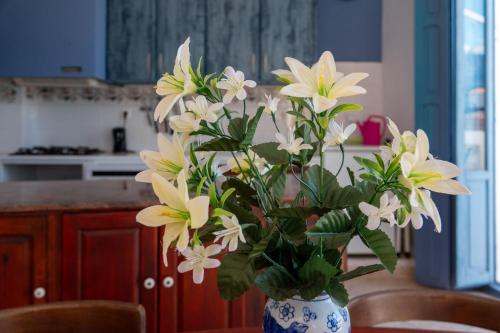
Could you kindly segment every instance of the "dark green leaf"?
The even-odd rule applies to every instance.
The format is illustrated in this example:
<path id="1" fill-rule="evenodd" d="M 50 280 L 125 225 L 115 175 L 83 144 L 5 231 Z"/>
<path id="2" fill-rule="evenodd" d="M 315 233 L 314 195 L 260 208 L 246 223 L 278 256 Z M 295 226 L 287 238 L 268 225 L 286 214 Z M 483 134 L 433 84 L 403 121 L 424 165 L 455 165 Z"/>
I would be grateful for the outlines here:
<path id="1" fill-rule="evenodd" d="M 245 223 L 246 224 L 260 224 L 260 220 L 259 219 L 253 212 L 246 209 L 228 201 L 225 204 L 225 208 L 235 215 L 238 219 L 240 223 L 241 224 Z"/>
<path id="2" fill-rule="evenodd" d="M 235 188 L 238 195 L 244 200 L 253 205 L 257 205 L 257 201 L 255 197 L 256 197 L 257 193 L 252 187 L 241 180 L 236 178 L 231 177 L 226 180 L 222 185 L 223 190 L 227 190 L 230 188 Z"/>
<path id="3" fill-rule="evenodd" d="M 202 144 L 196 148 L 196 151 L 238 151 L 240 150 L 240 146 L 238 141 L 233 140 L 226 138 L 216 138 Z"/>
<path id="4" fill-rule="evenodd" d="M 319 241 L 318 238 L 321 237 L 325 243 L 326 248 L 335 249 L 342 245 L 346 244 L 352 235 L 353 228 L 347 216 L 341 211 L 332 211 L 322 216 L 316 223 L 315 226 L 305 233 L 310 237 L 314 237 L 316 245 Z"/>
<path id="5" fill-rule="evenodd" d="M 288 207 L 284 208 L 277 208 L 270 211 L 267 215 L 268 216 L 283 218 L 287 218 L 306 219 L 312 215 L 316 214 L 318 211 L 318 207 Z"/>
<path id="6" fill-rule="evenodd" d="M 355 184 L 355 175 L 353 171 L 348 167 L 346 167 L 347 171 L 351 184 L 352 185 L 354 186 Z"/>
<path id="7" fill-rule="evenodd" d="M 335 279 L 332 279 L 330 284 L 329 285 L 326 289 L 326 291 L 330 296 L 335 303 L 340 306 L 343 307 L 347 305 L 349 300 L 349 296 L 344 286 Z"/>
<path id="8" fill-rule="evenodd" d="M 246 127 L 248 119 L 248 118 L 247 114 L 244 118 L 235 118 L 231 119 L 228 125 L 228 131 L 231 136 L 237 141 L 241 141 L 244 139 Z"/>
<path id="9" fill-rule="evenodd" d="M 337 269 L 322 258 L 316 256 L 309 259 L 299 270 L 299 277 L 302 283 L 300 289 L 299 289 L 301 297 L 307 300 L 310 300 L 318 296 L 327 286 L 331 278 L 333 278 L 337 272 Z"/>
<path id="10" fill-rule="evenodd" d="M 319 191 L 320 187 L 321 167 L 318 165 L 313 165 L 306 171 L 304 177 L 304 181 L 309 187 L 309 188 L 301 184 L 304 193 L 313 205 L 319 206 L 320 204 L 316 197 L 321 197 Z M 324 192 L 334 190 L 340 188 L 336 177 L 327 170 L 323 168 L 323 186 Z M 310 193 L 312 189 L 314 193 Z"/>
<path id="11" fill-rule="evenodd" d="M 242 140 L 242 145 L 245 146 L 251 145 L 259 122 L 264 109 L 264 107 L 259 107 L 255 115 L 248 123 L 248 125 L 246 133 L 243 142 Z"/>
<path id="12" fill-rule="evenodd" d="M 251 150 L 255 152 L 259 156 L 265 159 L 269 163 L 273 165 L 286 164 L 288 163 L 288 153 L 284 150 L 277 150 L 279 143 L 273 142 L 267 142 L 269 143 L 264 143 L 256 145 L 251 147 Z"/>
<path id="13" fill-rule="evenodd" d="M 260 290 L 270 297 L 275 300 L 284 300 L 289 298 L 293 296 L 296 292 L 293 287 L 293 281 L 283 272 L 275 266 L 271 266 L 258 275 L 255 280 L 255 284 L 260 288 Z"/>
<path id="14" fill-rule="evenodd" d="M 276 222 L 281 233 L 284 239 L 289 242 L 293 244 L 298 245 L 304 243 L 306 239 L 305 234 L 306 228 L 306 224 L 304 220 L 300 219 L 281 219 Z"/>
<path id="15" fill-rule="evenodd" d="M 271 169 L 271 174 L 267 183 L 268 188 L 270 188 L 271 192 L 276 199 L 281 202 L 283 201 L 286 187 L 287 177 L 287 166 L 274 166 L 272 170 Z"/>
<path id="16" fill-rule="evenodd" d="M 351 271 L 344 273 L 337 277 L 340 282 L 348 280 L 364 275 L 376 272 L 384 269 L 384 266 L 379 264 L 373 264 L 375 265 L 363 266 L 357 267 L 357 268 Z"/>
<path id="17" fill-rule="evenodd" d="M 358 189 L 350 185 L 342 188 L 334 188 L 326 187 L 324 192 L 323 201 L 323 206 L 333 209 L 341 209 L 353 206 L 357 206 L 363 199 L 363 195 Z"/>
<path id="18" fill-rule="evenodd" d="M 369 159 L 356 156 L 353 158 L 367 171 L 379 177 L 383 177 L 384 175 L 384 169 L 377 163 Z"/>
<path id="19" fill-rule="evenodd" d="M 229 253 L 224 256 L 222 260 L 221 265 L 218 270 L 218 286 L 219 292 L 222 298 L 228 300 L 236 299 L 240 296 L 252 286 L 255 280 L 256 274 L 255 270 L 251 262 L 245 254 L 239 253 Z"/>
<path id="20" fill-rule="evenodd" d="M 360 236 L 363 241 L 375 254 L 379 259 L 386 269 L 392 273 L 396 267 L 397 259 L 397 255 L 393 245 L 391 241 L 387 235 L 382 231 L 378 229 L 374 230 L 370 230 L 366 228 L 361 228 L 359 231 Z"/>

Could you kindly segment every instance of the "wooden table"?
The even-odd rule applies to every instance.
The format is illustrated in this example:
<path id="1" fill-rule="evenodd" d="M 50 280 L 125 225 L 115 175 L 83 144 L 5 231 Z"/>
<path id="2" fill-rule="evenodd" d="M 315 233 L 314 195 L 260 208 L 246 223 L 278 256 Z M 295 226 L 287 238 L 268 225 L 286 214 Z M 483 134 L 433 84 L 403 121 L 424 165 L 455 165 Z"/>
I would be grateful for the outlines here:
<path id="1" fill-rule="evenodd" d="M 392 328 L 358 327 L 353 327 L 351 331 L 353 333 L 416 333 L 420 332 L 427 333 L 459 333 L 457 332 L 450 332 L 439 330 L 409 329 Z M 215 330 L 193 331 L 189 333 L 262 333 L 262 330 L 259 328 L 240 328 L 238 329 L 231 329 Z"/>

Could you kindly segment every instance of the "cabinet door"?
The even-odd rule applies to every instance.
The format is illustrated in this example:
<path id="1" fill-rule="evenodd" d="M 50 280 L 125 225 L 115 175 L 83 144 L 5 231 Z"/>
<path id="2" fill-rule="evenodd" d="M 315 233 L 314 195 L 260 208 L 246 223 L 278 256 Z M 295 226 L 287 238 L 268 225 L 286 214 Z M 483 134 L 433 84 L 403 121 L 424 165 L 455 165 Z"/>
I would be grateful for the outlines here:
<path id="1" fill-rule="evenodd" d="M 261 18 L 262 22 L 261 43 L 261 81 L 264 83 L 276 83 L 275 75 L 271 74 L 272 70 L 283 68 L 287 68 L 284 61 L 285 57 L 289 56 L 297 59 L 309 66 L 315 61 L 316 21 L 316 0 L 280 0 L 278 1 L 262 1 Z"/>
<path id="2" fill-rule="evenodd" d="M 237 70 L 241 70 L 246 74 L 246 78 L 255 80 L 258 79 L 259 58 L 259 0 L 211 0 L 207 2 L 207 34 L 206 38 L 207 42 L 206 50 L 207 72 L 220 72 L 227 66 L 232 66 Z"/>
<path id="3" fill-rule="evenodd" d="M 46 217 L 25 216 L 23 217 L 0 217 L 0 309 L 43 303 L 46 301 L 47 283 L 47 224 Z"/>
<path id="4" fill-rule="evenodd" d="M 133 0 L 108 0 L 108 17 L 107 46 L 107 80 L 117 83 L 152 83 L 155 79 L 155 74 L 153 69 L 154 43 L 154 0 L 135 1 Z"/>
<path id="5" fill-rule="evenodd" d="M 114 212 L 107 213 L 68 214 L 63 217 L 63 239 L 62 296 L 63 300 L 99 299 L 116 300 L 142 304 L 146 310 L 148 332 L 156 332 L 157 310 L 157 248 L 156 229 L 144 227 L 137 223 L 135 217 L 137 212 Z"/>
<path id="6" fill-rule="evenodd" d="M 178 47 L 185 41 L 187 37 L 191 38 L 190 48 L 192 65 L 195 70 L 200 57 L 204 56 L 205 44 L 205 0 L 158 0 L 157 4 L 158 8 L 156 12 L 157 20 L 157 40 L 158 50 L 156 68 L 158 77 L 163 73 L 167 71 L 171 73 L 174 65 Z"/>

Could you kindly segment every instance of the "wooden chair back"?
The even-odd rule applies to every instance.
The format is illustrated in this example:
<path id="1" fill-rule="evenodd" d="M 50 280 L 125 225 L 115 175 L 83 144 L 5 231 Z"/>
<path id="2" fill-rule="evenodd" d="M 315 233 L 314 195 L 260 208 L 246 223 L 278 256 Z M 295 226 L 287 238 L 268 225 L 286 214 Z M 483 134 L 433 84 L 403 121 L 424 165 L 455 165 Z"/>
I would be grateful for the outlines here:
<path id="1" fill-rule="evenodd" d="M 0 311 L 0 332 L 17 333 L 117 333 L 145 333 L 145 313 L 144 308 L 140 305 L 121 302 L 109 301 L 71 301 L 69 302 L 59 302 L 8 309 Z"/>
<path id="2" fill-rule="evenodd" d="M 372 293 L 354 298 L 349 305 L 352 326 L 371 326 L 387 322 L 414 320 L 426 320 L 448 322 L 474 326 L 500 332 L 500 300 L 456 292 L 428 290 L 398 290 Z"/>

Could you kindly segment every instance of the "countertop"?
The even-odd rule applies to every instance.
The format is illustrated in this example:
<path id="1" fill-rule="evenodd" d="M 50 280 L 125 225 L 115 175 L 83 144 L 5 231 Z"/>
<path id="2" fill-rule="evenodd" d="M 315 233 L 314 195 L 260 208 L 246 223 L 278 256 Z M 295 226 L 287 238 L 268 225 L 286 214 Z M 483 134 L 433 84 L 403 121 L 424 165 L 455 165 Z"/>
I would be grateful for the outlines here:
<path id="1" fill-rule="evenodd" d="M 140 183 L 133 180 L 112 180 L 66 181 L 38 181 L 0 182 L 0 213 L 13 213 L 59 211 L 104 210 L 139 209 L 158 203 L 150 184 Z"/>
<path id="2" fill-rule="evenodd" d="M 7 165 L 81 165 L 89 163 L 132 163 L 143 164 L 138 153 L 131 153 L 127 154 L 107 154 L 85 155 L 16 155 L 0 154 L 0 163 Z"/>

